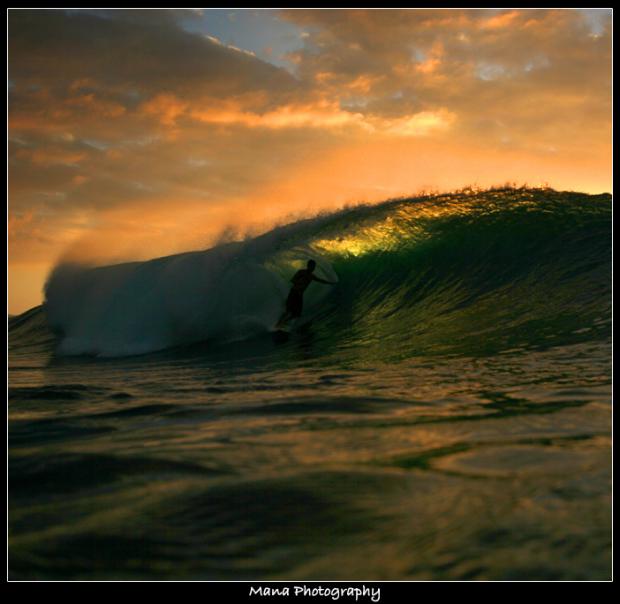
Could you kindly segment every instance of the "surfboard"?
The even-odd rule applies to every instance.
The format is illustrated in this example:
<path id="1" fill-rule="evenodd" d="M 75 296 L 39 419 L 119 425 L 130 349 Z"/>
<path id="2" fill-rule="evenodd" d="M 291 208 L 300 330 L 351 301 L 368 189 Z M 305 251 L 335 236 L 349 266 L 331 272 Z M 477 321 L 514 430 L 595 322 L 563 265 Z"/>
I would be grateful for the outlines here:
<path id="1" fill-rule="evenodd" d="M 308 316 L 289 320 L 284 325 L 273 327 L 272 332 L 274 341 L 279 343 L 288 341 L 291 336 L 295 334 L 302 334 L 306 333 L 310 330 L 313 323 L 313 316 Z"/>

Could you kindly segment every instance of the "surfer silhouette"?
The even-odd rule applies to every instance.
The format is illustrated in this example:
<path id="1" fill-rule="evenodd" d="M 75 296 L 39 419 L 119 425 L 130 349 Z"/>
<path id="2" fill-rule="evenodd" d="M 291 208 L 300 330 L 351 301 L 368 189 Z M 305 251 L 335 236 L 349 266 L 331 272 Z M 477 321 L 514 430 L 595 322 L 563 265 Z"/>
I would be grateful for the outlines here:
<path id="1" fill-rule="evenodd" d="M 300 317 L 303 309 L 303 294 L 311 282 L 315 281 L 320 283 L 334 285 L 336 282 L 324 280 L 314 275 L 313 272 L 316 266 L 316 262 L 312 259 L 307 262 L 307 268 L 297 271 L 291 280 L 293 284 L 286 301 L 286 309 L 276 325 L 276 328 L 281 328 L 289 319 Z"/>

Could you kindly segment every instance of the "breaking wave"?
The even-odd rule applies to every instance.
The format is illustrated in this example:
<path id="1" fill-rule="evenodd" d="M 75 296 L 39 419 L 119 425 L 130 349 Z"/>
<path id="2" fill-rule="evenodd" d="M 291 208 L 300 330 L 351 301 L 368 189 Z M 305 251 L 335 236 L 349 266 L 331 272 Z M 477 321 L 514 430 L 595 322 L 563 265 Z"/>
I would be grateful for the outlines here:
<path id="1" fill-rule="evenodd" d="M 489 354 L 526 347 L 546 346 L 611 337 L 611 196 L 558 192 L 548 189 L 503 188 L 393 200 L 370 206 L 358 206 L 280 227 L 253 239 L 147 261 L 93 268 L 64 264 L 55 268 L 46 285 L 44 305 L 8 322 L 11 346 L 48 341 L 51 327 L 59 355 L 130 356 L 198 342 L 237 342 L 261 336 L 271 330 L 282 311 L 292 273 L 314 257 L 319 276 L 340 282 L 334 287 L 312 284 L 306 293 L 304 316 L 316 318 L 312 325 L 317 341 L 327 350 L 357 351 L 391 359 L 420 354 Z"/>

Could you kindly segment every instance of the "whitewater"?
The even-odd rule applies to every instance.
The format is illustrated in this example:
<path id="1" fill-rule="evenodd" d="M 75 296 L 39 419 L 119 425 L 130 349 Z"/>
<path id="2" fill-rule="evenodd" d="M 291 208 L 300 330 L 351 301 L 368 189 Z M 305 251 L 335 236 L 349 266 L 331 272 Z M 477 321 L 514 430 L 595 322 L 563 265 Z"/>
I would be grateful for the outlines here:
<path id="1" fill-rule="evenodd" d="M 608 579 L 611 571 L 611 196 L 508 187 L 395 199 L 380 204 L 351 207 L 286 224 L 256 237 L 147 261 L 93 267 L 70 262 L 58 265 L 47 279 L 44 304 L 9 320 L 9 573 L 12 578 L 381 580 L 452 579 Z M 317 275 L 337 285 L 311 284 L 305 295 L 303 319 L 284 342 L 272 336 L 294 273 L 311 258 L 317 262 Z"/>

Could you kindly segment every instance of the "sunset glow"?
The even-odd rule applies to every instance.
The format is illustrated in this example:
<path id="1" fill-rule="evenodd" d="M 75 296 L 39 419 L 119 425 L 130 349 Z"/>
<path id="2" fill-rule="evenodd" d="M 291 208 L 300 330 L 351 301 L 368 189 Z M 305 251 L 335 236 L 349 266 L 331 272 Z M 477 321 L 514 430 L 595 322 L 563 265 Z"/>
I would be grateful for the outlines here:
<path id="1" fill-rule="evenodd" d="M 325 210 L 429 191 L 444 191 L 469 186 L 486 187 L 510 182 L 592 193 L 611 192 L 611 10 L 413 10 L 364 11 L 354 10 L 137 10 L 10 10 L 8 14 L 8 177 L 9 312 L 14 315 L 40 303 L 46 275 L 62 257 L 97 263 L 149 258 L 206 247 Z"/>

